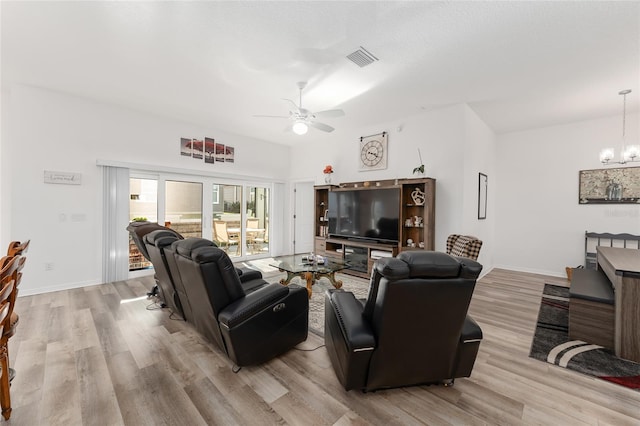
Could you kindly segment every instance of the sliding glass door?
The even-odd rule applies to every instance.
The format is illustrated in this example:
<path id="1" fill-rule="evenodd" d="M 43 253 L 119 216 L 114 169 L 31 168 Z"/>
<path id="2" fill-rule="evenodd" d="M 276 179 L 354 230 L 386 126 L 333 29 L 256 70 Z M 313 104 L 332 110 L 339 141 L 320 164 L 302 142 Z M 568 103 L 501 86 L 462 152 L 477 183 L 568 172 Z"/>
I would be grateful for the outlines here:
<path id="1" fill-rule="evenodd" d="M 242 230 L 242 216 L 241 209 L 243 193 L 243 185 L 216 184 L 212 184 L 211 187 L 212 202 L 211 203 L 212 233 L 208 238 L 212 239 L 218 246 L 225 250 L 230 257 L 238 257 L 242 256 L 241 242 Z"/>
<path id="2" fill-rule="evenodd" d="M 249 255 L 257 255 L 269 252 L 269 206 L 270 200 L 268 188 L 262 187 L 248 186 L 246 192 L 247 196 L 245 204 L 246 225 L 245 232 L 246 237 L 244 247 L 245 252 Z"/>
<path id="3" fill-rule="evenodd" d="M 268 255 L 270 251 L 269 234 L 270 203 L 271 188 L 266 186 L 258 186 L 246 183 L 221 182 L 211 178 L 162 174 L 148 176 L 143 173 L 131 173 L 129 183 L 130 188 L 129 219 L 146 220 L 170 227 L 185 237 L 203 237 L 212 240 L 235 260 Z M 151 266 L 137 249 L 134 243 L 130 239 L 129 256 L 129 271 L 144 269 Z"/>
<path id="4" fill-rule="evenodd" d="M 212 229 L 211 239 L 222 248 L 233 258 L 269 254 L 268 230 L 269 226 L 269 188 L 246 185 L 222 184 L 213 184 L 211 193 L 212 197 L 211 203 Z"/>
<path id="5" fill-rule="evenodd" d="M 199 182 L 189 182 L 173 180 L 167 180 L 165 183 L 165 212 L 164 217 L 165 225 L 173 229 L 186 238 L 191 237 L 201 237 L 203 232 L 202 225 L 203 187 L 203 183 Z"/>
<path id="6" fill-rule="evenodd" d="M 158 181 L 154 178 L 142 178 L 130 177 L 129 182 L 129 221 L 135 221 L 133 220 L 156 222 L 158 221 Z M 129 234 L 129 271 L 145 269 L 152 267 L 152 264 L 143 255 L 138 248 Z"/>

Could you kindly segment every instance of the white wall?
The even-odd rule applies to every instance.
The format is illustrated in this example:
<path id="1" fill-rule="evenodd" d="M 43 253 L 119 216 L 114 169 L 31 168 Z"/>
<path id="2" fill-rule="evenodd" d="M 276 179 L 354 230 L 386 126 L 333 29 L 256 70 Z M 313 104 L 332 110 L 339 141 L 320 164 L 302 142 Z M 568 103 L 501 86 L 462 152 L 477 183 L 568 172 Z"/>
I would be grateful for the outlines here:
<path id="1" fill-rule="evenodd" d="M 291 177 L 295 179 L 309 178 L 320 184 L 324 183 L 322 171 L 326 164 L 331 164 L 335 171 L 332 177 L 332 183 L 383 179 L 410 178 L 414 168 L 420 165 L 418 154 L 419 147 L 425 166 L 425 175 L 436 179 L 436 227 L 435 242 L 436 250 L 445 251 L 447 236 L 452 233 L 472 234 L 488 241 L 481 253 L 486 271 L 490 270 L 493 257 L 491 253 L 494 216 L 490 206 L 491 215 L 484 221 L 477 221 L 477 178 L 480 171 L 492 175 L 495 138 L 492 131 L 465 105 L 457 105 L 408 117 L 400 121 L 383 123 L 374 127 L 363 128 L 358 134 L 346 134 L 330 139 L 320 145 L 302 144 L 292 149 Z M 358 172 L 359 150 L 359 137 L 389 131 L 388 146 L 389 150 L 388 167 L 386 170 Z M 490 191 L 490 199 L 494 198 Z"/>
<path id="2" fill-rule="evenodd" d="M 0 123 L 2 124 L 0 127 L 0 214 L 0 242 L 9 241 L 8 235 L 10 234 L 10 203 L 3 200 L 10 198 L 11 189 L 10 185 L 11 177 L 9 173 L 9 161 L 7 156 L 4 152 L 1 141 L 9 141 L 9 135 L 10 120 L 8 104 L 9 105 L 10 94 L 3 89 L 0 92 Z M 1 251 L 5 247 L 0 247 Z"/>
<path id="3" fill-rule="evenodd" d="M 508 269 L 563 276 L 565 266 L 575 266 L 584 264 L 584 231 L 640 234 L 640 205 L 578 205 L 579 170 L 603 168 L 598 159 L 600 149 L 613 145 L 619 150 L 621 130 L 621 117 L 617 116 L 502 135 L 498 137 L 497 173 L 496 226 L 495 253 L 496 265 Z M 627 139 L 638 141 L 638 114 L 627 115 Z"/>
<path id="4" fill-rule="evenodd" d="M 479 259 L 487 272 L 492 266 L 562 276 L 565 266 L 583 264 L 583 231 L 640 233 L 640 205 L 578 205 L 578 170 L 600 168 L 597 155 L 602 147 L 618 144 L 621 118 L 617 116 L 497 136 L 465 105 L 453 106 L 362 129 L 358 134 L 340 134 L 339 128 L 322 144 L 301 144 L 291 148 L 186 123 L 38 89 L 19 86 L 2 93 L 2 125 L 0 234 L 2 247 L 12 240 L 32 239 L 27 272 L 20 289 L 22 294 L 100 283 L 102 259 L 101 175 L 96 159 L 151 165 L 205 173 L 218 169 L 222 175 L 281 182 L 286 194 L 290 189 L 289 182 L 307 180 L 323 183 L 322 170 L 326 164 L 334 165 L 333 183 L 411 177 L 413 168 L 420 164 L 416 150 L 420 148 L 427 175 L 437 179 L 436 210 L 436 250 L 445 250 L 446 237 L 452 232 L 476 235 L 485 241 Z M 178 138 L 210 136 L 236 147 L 236 164 L 208 165 L 179 155 Z M 389 157 L 387 170 L 358 172 L 359 136 L 389 131 Z M 43 184 L 43 170 L 82 173 L 81 186 Z M 487 220 L 477 221 L 477 172 L 489 175 Z M 627 115 L 628 140 L 638 140 L 638 113 Z M 283 211 L 291 208 L 289 199 L 277 202 Z M 284 218 L 280 221 L 285 234 L 292 224 Z M 54 263 L 54 271 L 44 271 L 45 262 Z M 286 252 L 287 238 L 278 247 L 279 252 Z"/>
<path id="5" fill-rule="evenodd" d="M 3 185 L 3 198 L 10 193 L 9 213 L 2 215 L 2 229 L 10 229 L 1 242 L 4 247 L 11 240 L 31 239 L 27 271 L 21 285 L 21 295 L 100 283 L 102 259 L 102 219 L 101 168 L 95 165 L 98 159 L 191 170 L 194 174 L 211 172 L 264 181 L 285 181 L 287 170 L 281 165 L 290 163 L 290 148 L 212 129 L 35 88 L 12 86 L 8 105 L 11 121 L 10 131 L 2 137 L 3 184 L 6 176 L 13 176 L 8 193 Z M 211 137 L 235 147 L 236 163 L 212 165 L 179 155 L 179 137 L 205 137 Z M 43 183 L 43 170 L 82 173 L 82 185 L 55 185 Z M 55 266 L 52 271 L 44 271 L 45 262 Z M 265 161 L 275 158 L 280 161 Z M 3 202 L 3 213 L 7 210 Z"/>
<path id="6" fill-rule="evenodd" d="M 496 181 L 495 165 L 496 145 L 496 135 L 475 113 L 472 109 L 465 105 L 464 109 L 465 129 L 464 162 L 464 190 L 462 194 L 462 209 L 463 215 L 459 233 L 476 236 L 483 241 L 483 245 L 478 260 L 484 266 L 483 273 L 487 273 L 494 266 L 494 257 L 496 213 L 495 209 Z M 486 219 L 478 221 L 478 186 L 479 172 L 488 176 L 488 182 Z"/>

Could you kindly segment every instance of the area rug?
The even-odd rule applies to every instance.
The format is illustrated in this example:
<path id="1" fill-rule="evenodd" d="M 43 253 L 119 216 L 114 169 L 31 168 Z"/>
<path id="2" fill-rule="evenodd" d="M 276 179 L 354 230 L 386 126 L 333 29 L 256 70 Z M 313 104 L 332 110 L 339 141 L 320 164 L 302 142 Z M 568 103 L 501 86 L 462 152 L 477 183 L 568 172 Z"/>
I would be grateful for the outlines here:
<path id="1" fill-rule="evenodd" d="M 619 358 L 611 351 L 600 346 L 577 340 L 570 340 L 568 335 L 569 291 L 567 287 L 545 284 L 538 317 L 536 329 L 531 348 L 530 357 L 618 384 L 635 390 L 640 391 L 640 364 Z"/>
<path id="2" fill-rule="evenodd" d="M 309 331 L 321 336 L 324 336 L 324 314 L 325 294 L 326 290 L 335 288 L 327 278 L 321 278 L 312 286 L 312 296 L 309 302 Z M 343 285 L 340 289 L 344 291 L 353 292 L 357 299 L 365 299 L 368 295 L 369 284 L 368 280 L 355 277 L 344 274 L 338 273 L 335 279 L 343 281 Z M 306 282 L 302 281 L 299 277 L 292 279 L 291 283 L 306 287 Z M 267 278 L 269 282 L 278 282 L 280 277 Z"/>

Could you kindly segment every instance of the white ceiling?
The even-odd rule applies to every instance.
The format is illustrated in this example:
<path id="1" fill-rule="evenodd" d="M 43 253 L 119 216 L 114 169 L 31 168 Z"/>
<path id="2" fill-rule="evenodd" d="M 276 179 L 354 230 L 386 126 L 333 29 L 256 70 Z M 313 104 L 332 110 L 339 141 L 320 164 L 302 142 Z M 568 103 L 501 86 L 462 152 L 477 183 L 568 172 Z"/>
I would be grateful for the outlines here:
<path id="1" fill-rule="evenodd" d="M 393 121 L 427 110 L 464 102 L 498 133 L 620 114 L 623 105 L 617 91 L 631 87 L 627 110 L 637 110 L 640 97 L 640 2 L 438 2 L 424 1 L 402 2 L 333 1 L 311 2 L 1 2 L 2 80 L 4 89 L 16 82 L 53 89 L 284 144 L 321 140 L 329 135 L 314 129 L 302 137 L 283 132 L 288 120 L 252 117 L 257 114 L 288 115 L 288 105 L 282 98 L 297 99 L 296 81 L 309 81 L 303 97 L 304 106 L 314 111 L 342 108 L 347 116 L 322 120 L 338 129 L 328 137 L 339 137 L 349 129 Z M 362 69 L 344 57 L 362 45 L 380 60 Z"/>

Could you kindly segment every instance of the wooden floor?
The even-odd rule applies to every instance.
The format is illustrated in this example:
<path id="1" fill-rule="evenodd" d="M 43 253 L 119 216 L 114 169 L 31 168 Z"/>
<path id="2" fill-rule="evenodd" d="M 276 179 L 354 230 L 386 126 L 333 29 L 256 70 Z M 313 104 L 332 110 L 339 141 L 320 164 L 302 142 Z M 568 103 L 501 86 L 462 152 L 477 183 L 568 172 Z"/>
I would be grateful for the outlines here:
<path id="1" fill-rule="evenodd" d="M 544 282 L 567 285 L 564 279 L 494 269 L 477 284 L 470 310 L 485 334 L 471 379 L 457 379 L 453 387 L 414 387 L 364 394 L 358 391 L 344 392 L 335 377 L 321 339 L 313 334 L 298 348 L 261 366 L 243 369 L 235 375 L 227 358 L 200 338 L 186 323 L 169 318 L 167 310 L 147 310 L 148 300 L 136 300 L 152 287 L 148 278 L 20 298 L 16 310 L 20 316 L 18 334 L 10 340 L 10 355 L 17 374 L 12 386 L 13 412 L 9 425 L 197 425 L 201 424 L 242 425 L 282 424 L 298 425 L 481 424 L 609 424 L 613 425 L 640 424 L 640 393 L 532 359 L 528 356 Z"/>

